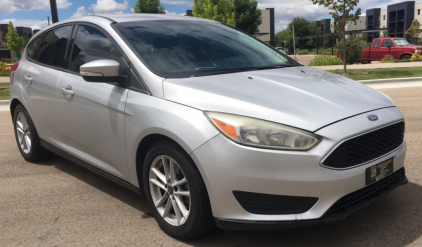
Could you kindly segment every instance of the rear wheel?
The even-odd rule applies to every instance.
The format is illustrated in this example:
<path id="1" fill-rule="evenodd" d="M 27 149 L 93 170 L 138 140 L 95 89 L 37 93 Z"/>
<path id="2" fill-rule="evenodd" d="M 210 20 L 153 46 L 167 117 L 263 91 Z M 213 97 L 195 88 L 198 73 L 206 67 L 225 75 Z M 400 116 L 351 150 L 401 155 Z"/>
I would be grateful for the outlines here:
<path id="1" fill-rule="evenodd" d="M 214 224 L 207 192 L 205 185 L 197 169 L 182 149 L 174 143 L 166 141 L 159 141 L 151 147 L 146 155 L 143 172 L 143 179 L 146 198 L 149 207 L 162 230 L 172 237 L 185 240 L 194 238 L 206 232 L 212 228 Z"/>
<path id="2" fill-rule="evenodd" d="M 16 141 L 19 149 L 24 159 L 30 162 L 35 162 L 45 158 L 47 151 L 41 147 L 40 140 L 39 138 L 32 120 L 23 105 L 19 104 L 15 109 L 14 114 L 14 128 Z"/>
<path id="3" fill-rule="evenodd" d="M 399 59 L 404 60 L 408 60 L 412 57 L 409 55 L 404 55 Z"/>

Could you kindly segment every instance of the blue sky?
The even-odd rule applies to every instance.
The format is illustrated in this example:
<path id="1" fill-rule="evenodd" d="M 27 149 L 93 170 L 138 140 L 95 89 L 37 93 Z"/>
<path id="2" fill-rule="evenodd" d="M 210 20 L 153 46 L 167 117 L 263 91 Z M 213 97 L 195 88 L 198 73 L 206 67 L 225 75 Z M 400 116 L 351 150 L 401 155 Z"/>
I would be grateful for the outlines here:
<path id="1" fill-rule="evenodd" d="M 47 16 L 51 16 L 49 0 L 0 0 L 0 23 L 6 23 L 10 20 L 17 26 L 26 26 L 34 28 L 45 28 L 47 25 Z M 258 7 L 262 9 L 269 8 L 275 8 L 275 19 L 276 32 L 284 29 L 289 22 L 296 16 L 301 16 L 311 21 L 328 17 L 328 8 L 313 5 L 309 0 L 257 0 L 259 4 Z M 76 16 L 84 15 L 92 13 L 89 6 L 91 2 L 96 14 L 119 13 L 131 13 L 134 6 L 137 0 L 57 0 L 59 20 L 64 20 Z M 192 9 L 193 0 L 160 0 L 166 10 L 167 14 L 179 14 L 183 15 L 187 9 Z M 361 0 L 358 7 L 361 7 L 364 15 L 366 9 L 378 7 L 379 8 L 385 9 L 387 5 L 404 1 L 402 0 Z M 422 0 L 416 0 L 417 3 Z"/>

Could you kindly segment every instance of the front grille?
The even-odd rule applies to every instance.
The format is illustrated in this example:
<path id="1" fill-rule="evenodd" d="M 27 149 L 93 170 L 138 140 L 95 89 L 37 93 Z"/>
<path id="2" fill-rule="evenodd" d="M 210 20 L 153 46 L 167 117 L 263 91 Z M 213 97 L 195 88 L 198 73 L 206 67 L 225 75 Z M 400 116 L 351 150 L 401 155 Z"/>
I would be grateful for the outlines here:
<path id="1" fill-rule="evenodd" d="M 291 214 L 297 214 L 307 212 L 319 199 L 315 197 L 306 197 L 292 196 L 276 195 L 256 193 L 237 191 L 232 191 L 235 197 L 243 208 L 247 211 L 254 214 L 272 215 Z"/>
<path id="2" fill-rule="evenodd" d="M 346 215 L 354 211 L 359 208 L 368 204 L 373 201 L 390 192 L 399 186 L 407 183 L 407 179 L 405 176 L 405 171 L 403 167 L 397 171 L 389 176 L 383 179 L 357 191 L 351 193 L 345 196 L 340 199 L 327 211 L 323 217 L 323 219 L 328 220 L 339 217 L 339 215 Z"/>
<path id="3" fill-rule="evenodd" d="M 327 157 L 323 163 L 324 166 L 342 169 L 355 166 L 375 159 L 384 155 L 398 148 L 403 143 L 404 137 L 404 122 L 400 122 L 374 131 L 373 131 L 346 141 L 340 145 Z"/>

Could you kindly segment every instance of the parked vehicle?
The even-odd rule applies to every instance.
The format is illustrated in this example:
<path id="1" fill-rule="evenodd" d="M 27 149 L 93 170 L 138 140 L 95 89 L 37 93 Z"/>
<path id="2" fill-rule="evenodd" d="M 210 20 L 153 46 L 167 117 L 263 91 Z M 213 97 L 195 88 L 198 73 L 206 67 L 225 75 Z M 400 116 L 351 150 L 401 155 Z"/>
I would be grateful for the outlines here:
<path id="1" fill-rule="evenodd" d="M 365 62 L 374 61 L 379 61 L 386 55 L 392 55 L 395 60 L 399 60 L 410 59 L 412 55 L 417 52 L 422 52 L 422 46 L 418 46 L 410 44 L 406 39 L 400 38 L 377 38 L 372 41 L 371 47 L 363 50 L 361 61 Z"/>
<path id="2" fill-rule="evenodd" d="M 57 23 L 34 35 L 28 44 L 17 68 L 11 74 L 11 109 L 19 152 L 27 161 L 36 162 L 47 156 L 47 150 L 62 156 L 127 188 L 144 195 L 152 213 L 161 229 L 171 236 L 180 239 L 194 238 L 216 226 L 225 229 L 264 229 L 316 225 L 343 219 L 355 211 L 407 182 L 404 167 L 406 148 L 403 116 L 389 97 L 360 83 L 338 75 L 303 66 L 269 46 L 231 27 L 209 20 L 168 15 L 134 15 L 87 16 L 75 18 Z"/>

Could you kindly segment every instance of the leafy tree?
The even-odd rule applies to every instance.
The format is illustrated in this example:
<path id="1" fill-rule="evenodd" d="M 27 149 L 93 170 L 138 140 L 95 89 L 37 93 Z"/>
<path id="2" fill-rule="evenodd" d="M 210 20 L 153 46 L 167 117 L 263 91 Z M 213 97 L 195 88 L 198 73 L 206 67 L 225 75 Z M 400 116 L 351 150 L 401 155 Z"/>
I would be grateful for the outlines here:
<path id="1" fill-rule="evenodd" d="M 253 0 L 234 0 L 234 7 L 235 19 L 236 27 L 241 30 L 252 35 L 259 31 L 258 27 L 262 22 L 261 15 L 261 11 L 258 7 L 257 1 Z"/>
<path id="2" fill-rule="evenodd" d="M 295 32 L 295 36 L 299 37 L 300 36 L 315 35 L 320 34 L 321 31 L 317 28 L 316 24 L 309 21 L 308 21 L 302 17 L 295 17 L 288 25 L 287 29 L 292 30 L 293 25 L 294 26 Z"/>
<path id="3" fill-rule="evenodd" d="M 418 21 L 418 20 L 414 19 L 409 29 L 404 33 L 412 37 L 412 42 L 416 43 L 417 41 L 417 39 L 420 33 L 422 32 L 421 25 Z"/>
<path id="4" fill-rule="evenodd" d="M 163 5 L 160 4 L 160 0 L 138 0 L 134 7 L 134 12 L 137 13 L 150 13 L 165 14 L 165 10 Z"/>
<path id="5" fill-rule="evenodd" d="M 17 31 L 14 27 L 11 21 L 9 21 L 8 32 L 5 37 L 6 41 L 4 44 L 5 47 L 12 51 L 20 52 L 25 46 L 26 43 L 24 38 L 19 35 Z"/>
<path id="6" fill-rule="evenodd" d="M 347 64 L 353 64 L 358 63 L 362 55 L 362 51 L 366 48 L 368 42 L 364 41 L 363 41 L 358 38 L 352 36 L 346 39 L 346 49 L 345 49 L 347 52 L 346 56 L 346 60 Z M 339 42 L 337 46 L 338 51 L 339 49 L 340 55 L 345 55 L 344 50 L 343 44 Z"/>
<path id="7" fill-rule="evenodd" d="M 213 20 L 227 24 L 234 27 L 236 25 L 235 18 L 234 8 L 233 3 L 229 0 L 194 0 L 193 9 L 193 15 L 196 17 L 208 19 Z"/>
<path id="8" fill-rule="evenodd" d="M 309 0 L 315 5 L 321 5 L 329 8 L 331 15 L 335 21 L 335 30 L 341 32 L 343 39 L 343 50 L 346 51 L 346 27 L 347 23 L 357 21 L 361 13 L 361 9 L 359 8 L 353 13 L 354 8 L 355 9 L 360 0 Z M 343 58 L 344 74 L 347 74 L 346 63 L 346 53 L 348 52 L 343 52 Z"/>
<path id="9" fill-rule="evenodd" d="M 275 34 L 275 37 L 276 43 L 285 47 L 292 47 L 293 45 L 293 34 L 292 30 L 286 29 Z M 295 43 L 296 46 L 298 46 L 298 40 L 296 40 Z M 283 46 L 282 43 L 282 42 L 284 42 Z"/>

